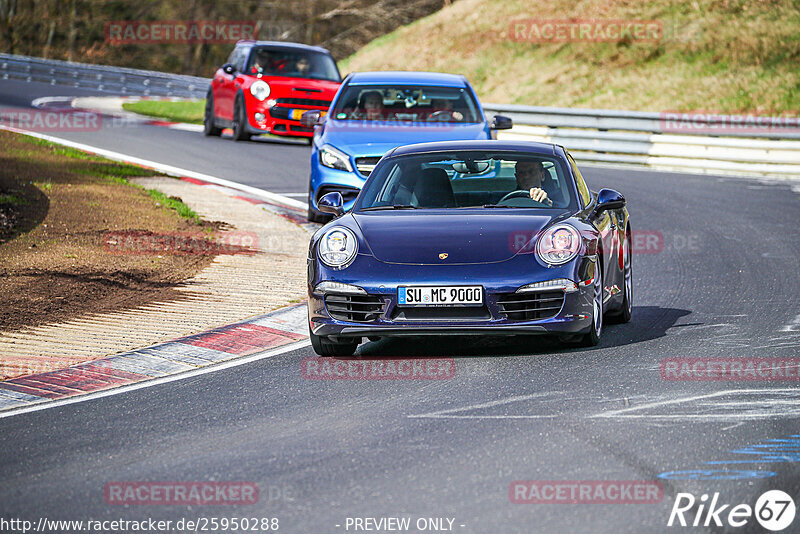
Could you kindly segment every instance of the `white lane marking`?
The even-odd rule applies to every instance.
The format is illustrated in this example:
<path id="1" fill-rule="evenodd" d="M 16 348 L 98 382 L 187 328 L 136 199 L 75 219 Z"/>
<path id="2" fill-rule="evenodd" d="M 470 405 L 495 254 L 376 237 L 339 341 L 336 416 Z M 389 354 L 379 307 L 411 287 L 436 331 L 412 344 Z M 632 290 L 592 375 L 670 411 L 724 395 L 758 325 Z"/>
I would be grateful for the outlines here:
<path id="1" fill-rule="evenodd" d="M 179 177 L 189 177 L 224 186 L 254 195 L 258 197 L 290 207 L 305 210 L 309 207 L 306 203 L 261 189 L 198 172 L 139 158 L 89 145 L 75 142 L 36 132 L 0 125 L 0 129 L 11 131 L 99 155 L 112 160 L 130 163 L 162 172 L 168 175 Z"/>
<path id="2" fill-rule="evenodd" d="M 739 427 L 740 426 L 744 425 L 744 422 L 738 422 L 731 425 L 723 428 L 720 430 L 724 431 Z"/>
<path id="3" fill-rule="evenodd" d="M 791 323 L 786 325 L 781 328 L 781 331 L 790 332 L 796 332 L 794 331 L 800 332 L 800 314 L 798 314 L 792 321 Z"/>
<path id="4" fill-rule="evenodd" d="M 239 358 L 167 376 L 147 380 L 115 388 L 48 402 L 44 404 L 38 404 L 0 412 L 0 419 L 92 400 L 112 396 L 197 376 L 239 366 L 256 361 L 273 357 L 305 347 L 310 346 L 310 340 L 306 339 L 270 350 Z"/>
<path id="5" fill-rule="evenodd" d="M 203 125 L 194 124 L 188 123 L 177 123 L 166 125 L 166 127 L 170 129 L 177 130 L 193 132 L 198 133 L 203 132 L 204 128 Z M 156 121 L 158 119 L 152 119 Z"/>
<path id="6" fill-rule="evenodd" d="M 544 397 L 562 392 L 547 392 L 528 395 L 518 396 L 462 407 L 454 408 L 422 414 L 406 416 L 409 418 L 472 418 L 476 419 L 483 418 L 494 418 L 498 419 L 509 418 L 550 418 L 557 417 L 557 415 L 518 415 L 514 416 L 504 415 L 489 415 L 485 416 L 477 415 L 452 415 L 453 413 L 493 407 L 521 401 Z"/>
<path id="7" fill-rule="evenodd" d="M 627 408 L 609 411 L 596 415 L 592 417 L 613 417 L 633 411 L 639 411 L 654 408 L 683 403 L 688 403 L 704 399 L 707 399 L 732 394 L 744 394 L 768 392 L 769 393 L 800 393 L 800 389 L 786 388 L 781 389 L 739 389 L 725 390 L 699 395 L 661 401 L 657 401 Z"/>
<path id="8" fill-rule="evenodd" d="M 53 96 L 49 97 L 42 97 L 35 99 L 31 101 L 31 105 L 36 108 L 42 108 L 54 102 L 71 103 L 76 97 Z"/>
<path id="9" fill-rule="evenodd" d="M 623 418 L 661 420 L 753 420 L 780 417 L 800 417 L 800 411 L 796 408 L 792 410 L 783 409 L 780 405 L 798 407 L 797 397 L 800 397 L 800 388 L 788 388 L 762 389 L 736 389 L 726 390 L 700 395 L 654 402 L 628 408 L 609 411 L 591 416 L 595 418 Z M 679 404 L 688 405 L 688 410 L 699 411 L 707 409 L 733 409 L 727 413 L 674 413 L 670 414 L 656 413 L 634 413 Z M 736 395 L 742 396 L 757 395 L 773 395 L 773 398 L 762 399 L 744 398 L 740 400 L 724 401 L 712 401 L 716 398 Z M 774 397 L 783 394 L 794 396 L 787 400 Z"/>

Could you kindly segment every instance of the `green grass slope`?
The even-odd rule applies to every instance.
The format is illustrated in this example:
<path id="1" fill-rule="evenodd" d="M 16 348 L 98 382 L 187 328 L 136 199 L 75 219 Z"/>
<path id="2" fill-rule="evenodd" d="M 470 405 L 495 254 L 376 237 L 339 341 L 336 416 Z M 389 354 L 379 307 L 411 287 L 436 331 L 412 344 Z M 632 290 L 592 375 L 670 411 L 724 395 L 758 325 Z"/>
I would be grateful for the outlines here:
<path id="1" fill-rule="evenodd" d="M 661 111 L 665 110 L 776 113 L 797 115 L 800 108 L 800 4 L 793 0 L 551 0 L 458 0 L 448 7 L 371 42 L 341 63 L 342 72 L 373 70 L 421 70 L 466 74 L 484 102 L 553 106 Z M 663 26 L 663 36 L 655 42 L 552 42 L 541 44 L 514 41 L 509 37 L 512 20 L 531 19 L 615 19 L 658 20 Z"/>

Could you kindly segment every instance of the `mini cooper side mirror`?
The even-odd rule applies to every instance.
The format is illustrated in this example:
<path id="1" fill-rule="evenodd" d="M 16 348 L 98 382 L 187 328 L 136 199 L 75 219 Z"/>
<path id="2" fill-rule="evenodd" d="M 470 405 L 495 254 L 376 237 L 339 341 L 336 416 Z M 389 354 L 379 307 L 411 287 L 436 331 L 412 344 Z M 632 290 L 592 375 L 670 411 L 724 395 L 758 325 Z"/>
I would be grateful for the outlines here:
<path id="1" fill-rule="evenodd" d="M 508 117 L 500 115 L 495 115 L 489 127 L 494 130 L 500 130 L 511 129 L 513 125 L 512 119 Z"/>
<path id="2" fill-rule="evenodd" d="M 624 207 L 626 203 L 624 196 L 620 193 L 612 189 L 601 189 L 598 194 L 596 207 L 594 211 L 598 214 L 604 211 L 620 209 Z"/>
<path id="3" fill-rule="evenodd" d="M 320 110 L 311 110 L 305 112 L 301 115 L 300 122 L 302 126 L 308 127 L 312 127 L 320 123 L 321 115 Z"/>
<path id="4" fill-rule="evenodd" d="M 342 194 L 336 191 L 325 194 L 318 200 L 318 207 L 321 212 L 331 214 L 337 217 L 342 216 L 344 212 L 343 203 L 344 205 Z"/>
<path id="5" fill-rule="evenodd" d="M 236 71 L 236 66 L 230 63 L 227 63 L 222 66 L 223 73 L 224 71 L 226 74 L 233 75 Z"/>

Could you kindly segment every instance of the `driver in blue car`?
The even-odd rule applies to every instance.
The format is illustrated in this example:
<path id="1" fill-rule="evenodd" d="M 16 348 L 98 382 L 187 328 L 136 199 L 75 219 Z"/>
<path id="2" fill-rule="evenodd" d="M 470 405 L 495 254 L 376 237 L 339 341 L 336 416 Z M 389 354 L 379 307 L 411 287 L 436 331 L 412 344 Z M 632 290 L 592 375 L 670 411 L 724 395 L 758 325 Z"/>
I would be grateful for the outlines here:
<path id="1" fill-rule="evenodd" d="M 551 206 L 553 203 L 546 189 L 548 185 L 545 180 L 548 173 L 541 162 L 529 161 L 518 161 L 515 165 L 515 174 L 518 190 L 524 191 L 528 191 L 532 200 Z"/>

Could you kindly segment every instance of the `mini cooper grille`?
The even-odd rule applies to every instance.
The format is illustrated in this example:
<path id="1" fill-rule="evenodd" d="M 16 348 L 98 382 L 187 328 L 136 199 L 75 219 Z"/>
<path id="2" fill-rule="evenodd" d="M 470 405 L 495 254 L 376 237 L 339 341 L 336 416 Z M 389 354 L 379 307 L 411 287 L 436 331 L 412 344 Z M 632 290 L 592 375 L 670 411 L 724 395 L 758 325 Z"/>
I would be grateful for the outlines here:
<path id="1" fill-rule="evenodd" d="M 327 294 L 325 297 L 325 305 L 331 317 L 338 320 L 356 322 L 366 322 L 375 320 L 379 318 L 383 315 L 385 304 L 383 300 L 379 297 L 371 295 L 347 295 Z"/>
<path id="2" fill-rule="evenodd" d="M 516 293 L 503 297 L 498 303 L 501 312 L 505 314 L 509 320 L 518 321 L 524 321 L 544 319 L 550 318 L 558 314 L 563 305 L 565 295 L 562 290 L 553 291 L 524 293 Z"/>
<path id="3" fill-rule="evenodd" d="M 279 98 L 275 100 L 277 104 L 299 105 L 308 106 L 315 106 L 327 109 L 330 105 L 330 101 L 321 100 L 317 99 L 299 98 Z"/>
<path id="4" fill-rule="evenodd" d="M 380 159 L 379 155 L 378 157 L 360 157 L 355 159 L 357 170 L 358 168 L 359 173 L 366 177 L 368 177 Z"/>

